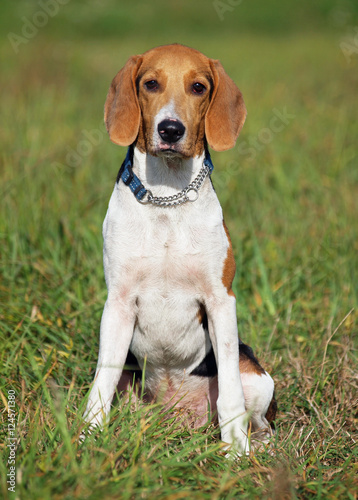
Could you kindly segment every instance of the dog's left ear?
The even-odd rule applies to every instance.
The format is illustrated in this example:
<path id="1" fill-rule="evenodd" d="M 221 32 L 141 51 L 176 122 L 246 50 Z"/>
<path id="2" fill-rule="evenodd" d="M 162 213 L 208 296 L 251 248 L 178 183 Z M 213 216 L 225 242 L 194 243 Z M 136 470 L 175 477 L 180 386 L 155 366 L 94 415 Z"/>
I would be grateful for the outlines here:
<path id="1" fill-rule="evenodd" d="M 141 118 L 141 114 L 136 91 L 136 79 L 142 60 L 142 56 L 132 56 L 114 78 L 108 92 L 105 107 L 104 119 L 111 141 L 121 146 L 128 146 L 134 142 L 138 134 Z"/>
<path id="2" fill-rule="evenodd" d="M 214 87 L 212 97 L 205 118 L 205 134 L 210 147 L 216 151 L 223 151 L 233 147 L 242 128 L 247 114 L 242 94 L 233 81 L 226 73 L 220 62 L 216 60 L 210 60 L 210 64 L 213 75 Z"/>

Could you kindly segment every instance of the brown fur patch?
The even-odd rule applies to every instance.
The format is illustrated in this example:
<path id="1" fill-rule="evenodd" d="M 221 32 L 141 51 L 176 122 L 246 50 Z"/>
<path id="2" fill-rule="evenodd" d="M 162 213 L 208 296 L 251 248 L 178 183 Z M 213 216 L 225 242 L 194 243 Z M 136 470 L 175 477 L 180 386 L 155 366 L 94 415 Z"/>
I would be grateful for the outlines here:
<path id="1" fill-rule="evenodd" d="M 276 396 L 273 396 L 268 409 L 265 416 L 267 420 L 270 424 L 275 420 L 277 412 L 277 403 L 275 397 Z"/>
<path id="2" fill-rule="evenodd" d="M 232 284 L 235 274 L 236 270 L 236 266 L 235 259 L 233 253 L 232 245 L 228 229 L 224 221 L 223 222 L 224 229 L 229 242 L 229 246 L 227 252 L 226 258 L 224 264 L 222 277 L 222 281 L 227 290 L 229 295 L 235 296 L 232 290 Z"/>
<path id="3" fill-rule="evenodd" d="M 205 308 L 203 304 L 200 304 L 200 306 L 197 313 L 197 317 L 200 324 L 202 324 L 204 320 L 206 313 Z"/>
<path id="4" fill-rule="evenodd" d="M 240 373 L 254 373 L 261 376 L 265 374 L 265 371 L 258 362 L 250 358 L 245 354 L 241 352 L 240 351 L 239 358 Z"/>

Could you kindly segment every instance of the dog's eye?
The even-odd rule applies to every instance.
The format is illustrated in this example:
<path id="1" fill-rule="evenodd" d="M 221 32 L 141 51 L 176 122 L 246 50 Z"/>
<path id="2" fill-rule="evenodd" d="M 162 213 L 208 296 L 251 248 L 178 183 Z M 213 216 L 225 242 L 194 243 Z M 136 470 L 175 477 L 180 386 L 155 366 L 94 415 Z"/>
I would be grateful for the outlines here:
<path id="1" fill-rule="evenodd" d="M 157 81 L 155 80 L 152 80 L 145 82 L 145 84 L 144 84 L 147 90 L 149 90 L 153 91 L 158 89 L 159 85 Z"/>
<path id="2" fill-rule="evenodd" d="M 206 89 L 206 87 L 202 84 L 199 82 L 197 82 L 192 85 L 192 89 L 193 93 L 199 94 L 203 94 Z"/>

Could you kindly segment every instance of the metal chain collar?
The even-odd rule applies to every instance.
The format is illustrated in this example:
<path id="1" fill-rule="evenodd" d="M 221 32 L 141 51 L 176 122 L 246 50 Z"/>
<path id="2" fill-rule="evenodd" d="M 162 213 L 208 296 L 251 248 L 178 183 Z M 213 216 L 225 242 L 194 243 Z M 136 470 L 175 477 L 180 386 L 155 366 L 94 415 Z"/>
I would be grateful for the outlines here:
<path id="1" fill-rule="evenodd" d="M 163 207 L 172 207 L 180 205 L 189 201 L 193 202 L 197 200 L 199 196 L 199 190 L 208 174 L 210 173 L 210 168 L 204 164 L 199 172 L 198 176 L 185 188 L 179 192 L 174 195 L 166 197 L 158 197 L 154 196 L 150 190 L 147 190 L 146 195 L 142 199 L 137 201 L 143 204 L 151 204 Z M 189 197 L 189 193 L 193 193 Z"/>
<path id="2" fill-rule="evenodd" d="M 197 176 L 186 188 L 172 196 L 164 197 L 155 197 L 150 190 L 147 190 L 141 181 L 133 171 L 132 167 L 134 150 L 134 146 L 133 144 L 128 147 L 125 159 L 122 164 L 117 176 L 116 182 L 123 181 L 125 185 L 129 187 L 138 202 L 145 204 L 151 204 L 162 207 L 172 207 L 180 205 L 187 202 L 193 202 L 197 200 L 199 196 L 199 190 L 207 176 L 212 174 L 214 168 L 207 145 L 205 145 L 205 157 L 203 161 L 203 165 Z"/>

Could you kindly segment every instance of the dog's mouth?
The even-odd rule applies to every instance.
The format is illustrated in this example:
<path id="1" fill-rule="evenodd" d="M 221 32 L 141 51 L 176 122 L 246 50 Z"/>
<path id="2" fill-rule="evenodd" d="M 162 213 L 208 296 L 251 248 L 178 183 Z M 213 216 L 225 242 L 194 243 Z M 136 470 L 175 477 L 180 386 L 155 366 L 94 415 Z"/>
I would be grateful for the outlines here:
<path id="1" fill-rule="evenodd" d="M 178 146 L 175 146 L 171 144 L 161 143 L 156 149 L 156 155 L 160 157 L 164 157 L 173 158 L 175 157 L 182 158 L 185 156 L 180 150 Z"/>
<path id="2" fill-rule="evenodd" d="M 165 144 L 160 144 L 158 150 L 159 148 L 159 151 L 167 153 L 176 153 L 178 152 L 177 148 L 176 148 L 171 145 L 167 144 L 163 143 Z"/>
<path id="3" fill-rule="evenodd" d="M 185 143 L 180 141 L 173 143 L 166 142 L 162 140 L 152 141 L 149 140 L 147 143 L 147 152 L 153 156 L 158 157 L 165 159 L 172 160 L 178 160 L 189 159 L 192 155 L 192 151 L 188 147 L 186 141 Z"/>

